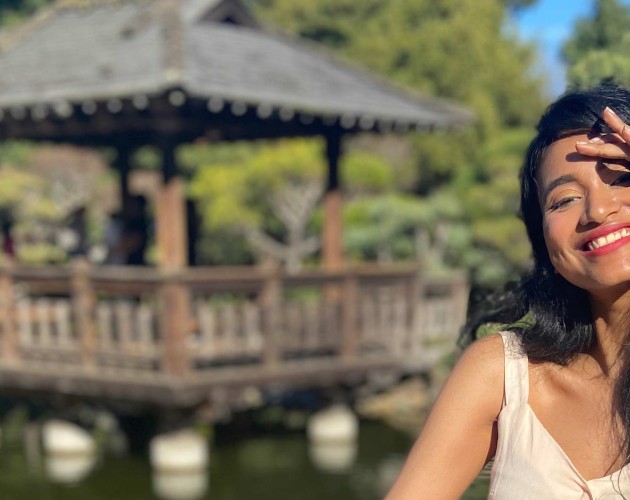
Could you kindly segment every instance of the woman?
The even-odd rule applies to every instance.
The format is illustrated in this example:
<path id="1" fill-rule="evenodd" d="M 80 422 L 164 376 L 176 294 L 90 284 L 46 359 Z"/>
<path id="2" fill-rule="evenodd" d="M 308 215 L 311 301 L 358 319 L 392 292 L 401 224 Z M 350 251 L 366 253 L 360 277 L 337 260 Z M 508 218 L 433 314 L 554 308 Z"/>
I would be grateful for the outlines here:
<path id="1" fill-rule="evenodd" d="M 533 249 L 535 270 L 511 296 L 511 321 L 528 316 L 508 331 L 475 341 L 463 354 L 444 387 L 387 500 L 459 498 L 487 462 L 494 458 L 489 498 L 504 499 L 547 499 L 630 498 L 630 277 L 630 126 L 630 91 L 606 84 L 592 90 L 568 93 L 551 106 L 539 122 L 537 135 L 529 147 L 521 176 L 521 211 Z M 497 310 L 495 317 L 507 318 L 504 310 Z"/>

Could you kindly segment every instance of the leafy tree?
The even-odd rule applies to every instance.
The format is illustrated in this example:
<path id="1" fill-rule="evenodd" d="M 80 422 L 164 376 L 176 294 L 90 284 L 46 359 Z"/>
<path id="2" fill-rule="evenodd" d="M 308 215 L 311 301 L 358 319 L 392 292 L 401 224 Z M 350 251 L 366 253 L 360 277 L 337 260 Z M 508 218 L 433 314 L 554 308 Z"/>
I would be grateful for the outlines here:
<path id="1" fill-rule="evenodd" d="M 0 0 L 0 26 L 5 26 L 15 24 L 19 22 L 29 15 L 35 12 L 39 8 L 51 2 L 51 0 Z"/>
<path id="2" fill-rule="evenodd" d="M 94 242 L 99 240 L 105 218 L 115 196 L 112 179 L 108 177 L 105 164 L 95 152 L 69 147 L 53 147 L 47 146 L 36 148 L 21 142 L 10 142 L 0 146 L 0 212 L 4 221 L 13 224 L 13 236 L 16 242 L 17 255 L 20 262 L 34 264 L 66 261 L 68 256 L 58 240 L 70 214 L 80 207 L 88 208 L 90 239 Z"/>
<path id="3" fill-rule="evenodd" d="M 528 7 L 532 2 L 453 0 L 394 0 L 387 2 L 376 0 L 259 0 L 253 3 L 260 15 L 270 23 L 329 46 L 341 56 L 382 74 L 413 91 L 453 99 L 472 108 L 477 113 L 477 122 L 463 131 L 409 136 L 408 161 L 415 163 L 414 191 L 425 197 L 424 204 L 440 203 L 448 198 L 459 215 L 448 221 L 448 236 L 439 237 L 447 242 L 442 259 L 450 264 L 469 267 L 478 283 L 495 284 L 522 271 L 529 265 L 529 251 L 522 225 L 516 216 L 517 174 L 525 147 L 533 132 L 533 126 L 543 108 L 542 82 L 532 71 L 535 54 L 532 47 L 522 43 L 504 29 L 504 21 L 511 10 Z M 365 242 L 376 236 L 366 234 L 360 227 L 369 228 L 369 224 L 359 225 L 350 241 Z M 380 215 L 397 213 L 393 206 L 401 206 L 390 197 L 391 206 Z M 437 235 L 433 227 L 426 234 Z M 370 212 L 364 205 L 363 216 Z M 352 222 L 347 229 L 353 235 Z M 373 215 L 380 211 L 373 207 Z"/>
<path id="4" fill-rule="evenodd" d="M 630 47 L 630 33 L 627 28 L 630 21 L 630 8 L 616 0 L 597 0 L 593 17 L 579 20 L 576 25 L 573 37 L 569 39 L 563 49 L 563 55 L 568 65 L 567 78 L 569 86 L 585 88 L 593 86 L 603 81 L 610 81 L 625 85 L 630 85 L 630 62 L 628 58 Z"/>
<path id="5" fill-rule="evenodd" d="M 297 271 L 304 261 L 319 249 L 319 230 L 321 226 L 321 214 L 318 209 L 322 197 L 326 170 L 322 141 L 301 139 L 269 142 L 248 151 L 240 148 L 231 160 L 220 152 L 221 162 L 208 164 L 198 168 L 191 185 L 191 192 L 201 205 L 204 222 L 208 231 L 240 234 L 259 257 L 270 257 L 285 264 L 289 271 Z M 342 169 L 349 199 L 360 199 L 394 189 L 395 183 L 392 168 L 380 157 L 354 149 L 342 158 Z"/>

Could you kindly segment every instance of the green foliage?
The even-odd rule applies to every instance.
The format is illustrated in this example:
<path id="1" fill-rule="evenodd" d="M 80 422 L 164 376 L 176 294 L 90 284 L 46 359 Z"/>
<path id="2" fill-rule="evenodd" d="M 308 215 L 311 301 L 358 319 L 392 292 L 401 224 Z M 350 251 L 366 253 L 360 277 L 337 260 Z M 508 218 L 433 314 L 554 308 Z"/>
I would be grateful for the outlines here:
<path id="1" fill-rule="evenodd" d="M 286 240 L 289 235 L 288 222 L 278 215 L 278 202 L 293 192 L 315 193 L 316 200 L 321 196 L 325 182 L 325 160 L 322 141 L 318 139 L 301 139 L 261 143 L 252 148 L 237 147 L 231 156 L 227 151 L 217 151 L 217 156 L 213 157 L 211 151 L 185 152 L 190 166 L 203 157 L 208 163 L 201 167 L 196 167 L 189 191 L 199 202 L 206 230 L 210 233 L 221 234 L 221 242 L 227 236 L 234 251 L 227 255 L 209 242 L 218 239 L 207 237 L 202 245 L 202 254 L 212 262 L 223 262 L 239 254 L 243 257 L 252 253 L 252 245 L 236 244 L 254 231 L 259 231 L 278 241 Z M 388 161 L 380 156 L 355 148 L 343 155 L 341 167 L 346 195 L 360 204 L 361 197 L 386 192 L 393 192 L 395 185 L 393 170 Z M 314 206 L 312 212 L 304 222 L 304 238 L 310 234 L 316 237 L 321 225 L 321 211 L 316 211 Z M 356 227 L 348 241 L 356 241 L 361 236 L 354 236 L 361 230 Z M 373 240 L 361 243 L 370 247 Z M 392 209 L 405 213 L 397 206 Z M 389 210 L 385 203 L 381 208 Z"/>
<path id="2" fill-rule="evenodd" d="M 351 151 L 342 157 L 341 164 L 341 170 L 344 185 L 355 195 L 359 193 L 364 194 L 375 193 L 394 189 L 395 185 L 394 171 L 385 159 L 374 154 L 363 151 Z"/>
<path id="3" fill-rule="evenodd" d="M 402 193 L 354 201 L 346 213 L 347 243 L 353 254 L 373 257 L 380 252 L 393 258 L 412 255 L 419 250 L 412 234 L 424 231 L 430 246 L 436 244 L 436 228 L 440 226 L 442 243 L 438 255 L 443 264 L 464 266 L 472 270 L 474 279 L 485 285 L 495 285 L 525 269 L 529 263 L 529 248 L 522 225 L 516 216 L 519 201 L 517 175 L 532 128 L 543 108 L 542 82 L 532 71 L 535 56 L 532 46 L 523 44 L 504 29 L 504 22 L 511 9 L 526 8 L 532 1 L 420 0 L 365 1 L 343 0 L 259 0 L 253 4 L 260 15 L 270 23 L 329 46 L 340 56 L 383 75 L 412 91 L 454 99 L 476 111 L 477 119 L 473 125 L 462 131 L 410 136 L 410 159 L 416 163 L 415 192 L 427 198 L 413 208 L 402 203 L 409 201 Z M 428 215 L 421 221 L 410 222 L 400 213 L 408 210 L 411 218 L 420 211 Z M 452 208 L 458 215 L 441 213 L 444 206 Z M 443 199 L 457 200 L 445 205 Z M 400 243 L 400 252 L 392 250 Z"/>
<path id="4" fill-rule="evenodd" d="M 51 3 L 51 0 L 0 0 L 0 26 L 8 26 L 16 24 L 22 21 L 24 18 L 33 13 L 39 8 L 47 4 Z"/>
<path id="5" fill-rule="evenodd" d="M 597 0 L 593 17 L 579 20 L 575 27 L 574 34 L 564 47 L 563 54 L 568 66 L 567 77 L 569 86 L 583 88 L 591 87 L 603 81 L 612 81 L 626 86 L 630 85 L 630 63 L 627 56 L 630 45 L 630 35 L 627 30 L 630 20 L 630 8 L 617 0 Z"/>
<path id="6" fill-rule="evenodd" d="M 66 261 L 69 255 L 59 246 L 60 231 L 64 228 L 70 214 L 80 206 L 88 207 L 88 238 L 94 242 L 100 240 L 106 213 L 111 205 L 113 179 L 109 178 L 104 171 L 106 167 L 97 154 L 76 148 L 40 146 L 25 142 L 8 141 L 0 145 L 0 223 L 9 223 L 16 248 L 18 261 L 27 264 L 53 263 Z"/>

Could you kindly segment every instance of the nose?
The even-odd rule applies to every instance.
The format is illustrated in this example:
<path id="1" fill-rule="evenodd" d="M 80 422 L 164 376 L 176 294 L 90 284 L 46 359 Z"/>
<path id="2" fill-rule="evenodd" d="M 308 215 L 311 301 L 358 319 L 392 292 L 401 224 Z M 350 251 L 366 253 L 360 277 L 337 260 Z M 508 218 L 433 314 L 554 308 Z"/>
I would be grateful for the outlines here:
<path id="1" fill-rule="evenodd" d="M 621 202 L 617 196 L 618 193 L 608 187 L 610 186 L 602 185 L 597 188 L 590 190 L 586 197 L 583 214 L 580 221 L 583 226 L 589 223 L 595 223 L 599 224 L 603 223 L 612 215 L 620 211 L 622 206 Z"/>

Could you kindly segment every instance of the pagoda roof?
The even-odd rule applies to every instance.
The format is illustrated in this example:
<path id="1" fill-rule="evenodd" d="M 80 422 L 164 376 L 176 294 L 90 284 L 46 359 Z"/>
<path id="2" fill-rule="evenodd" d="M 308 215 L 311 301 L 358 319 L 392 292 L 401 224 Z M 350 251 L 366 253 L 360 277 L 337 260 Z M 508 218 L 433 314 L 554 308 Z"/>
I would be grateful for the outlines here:
<path id="1" fill-rule="evenodd" d="M 178 106 L 185 100 L 204 100 L 210 113 L 228 109 L 241 116 L 254 109 L 259 119 L 276 114 L 288 122 L 298 116 L 337 122 L 349 131 L 376 130 L 384 124 L 391 128 L 449 128 L 464 125 L 473 118 L 470 112 L 449 102 L 405 91 L 376 76 L 340 60 L 316 44 L 264 28 L 238 0 L 151 0 L 131 2 L 61 2 L 41 11 L 22 25 L 0 35 L 0 116 L 15 120 L 44 117 L 49 113 L 70 116 L 75 108 L 88 113 L 103 103 L 114 113 L 126 99 L 140 108 L 149 106 L 149 100 L 167 94 L 172 104 Z"/>

